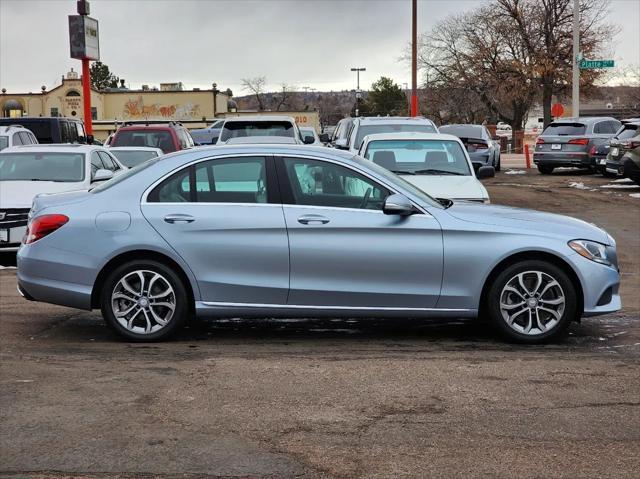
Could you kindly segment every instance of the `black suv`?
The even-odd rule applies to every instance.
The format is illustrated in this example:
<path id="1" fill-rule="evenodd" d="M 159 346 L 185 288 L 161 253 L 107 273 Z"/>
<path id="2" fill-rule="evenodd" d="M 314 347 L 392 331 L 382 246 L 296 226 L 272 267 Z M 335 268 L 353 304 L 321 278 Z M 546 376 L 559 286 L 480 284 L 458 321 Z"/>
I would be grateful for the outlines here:
<path id="1" fill-rule="evenodd" d="M 89 144 L 93 142 L 93 137 L 86 135 L 83 122 L 77 118 L 55 117 L 19 117 L 15 118 L 0 118 L 0 126 L 20 125 L 31 131 L 37 137 L 39 144 L 47 144 L 72 143 Z"/>

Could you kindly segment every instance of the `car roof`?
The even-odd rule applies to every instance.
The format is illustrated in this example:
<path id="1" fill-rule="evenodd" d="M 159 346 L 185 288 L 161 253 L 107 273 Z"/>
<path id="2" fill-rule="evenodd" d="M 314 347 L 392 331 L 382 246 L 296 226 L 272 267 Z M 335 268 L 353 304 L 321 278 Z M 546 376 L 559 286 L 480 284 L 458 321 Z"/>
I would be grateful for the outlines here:
<path id="1" fill-rule="evenodd" d="M 48 150 L 53 152 L 80 153 L 87 153 L 96 150 L 102 150 L 106 151 L 106 149 L 101 146 L 97 145 L 73 144 L 33 144 L 31 145 L 19 145 L 4 149 L 0 154 L 14 152 L 40 152 Z"/>
<path id="2" fill-rule="evenodd" d="M 297 144 L 295 138 L 291 137 L 265 136 L 250 136 L 246 137 L 237 137 L 228 139 L 224 144 L 234 145 L 235 144 L 241 145 L 242 144 Z"/>
<path id="3" fill-rule="evenodd" d="M 562 117 L 554 120 L 552 123 L 585 123 L 583 124 L 593 123 L 605 120 L 609 120 L 620 121 L 612 117 Z"/>
<path id="4" fill-rule="evenodd" d="M 18 131 L 25 130 L 30 131 L 25 127 L 21 125 L 17 124 L 12 124 L 14 125 L 0 126 L 0 134 L 8 134 L 13 132 L 14 131 Z"/>
<path id="5" fill-rule="evenodd" d="M 468 127 L 481 128 L 485 125 L 477 124 L 446 124 L 441 126 L 438 128 L 451 127 Z"/>
<path id="6" fill-rule="evenodd" d="M 369 123 L 373 124 L 386 123 L 422 123 L 426 122 L 432 124 L 434 123 L 427 118 L 421 117 L 396 117 L 388 116 L 386 117 L 360 117 L 355 119 L 361 124 L 365 124 Z"/>
<path id="7" fill-rule="evenodd" d="M 300 130 L 315 131 L 315 128 L 310 126 L 299 126 L 299 128 Z"/>
<path id="8" fill-rule="evenodd" d="M 243 116 L 227 118 L 226 117 L 225 122 L 243 121 L 289 121 L 295 124 L 295 119 L 289 116 L 271 115 L 243 115 Z"/>
<path id="9" fill-rule="evenodd" d="M 169 130 L 180 126 L 182 125 L 162 124 L 153 124 L 149 125 L 143 124 L 136 124 L 132 125 L 121 126 L 116 132 L 116 135 L 119 131 L 126 130 L 138 130 L 143 129 L 164 130 Z"/>
<path id="10" fill-rule="evenodd" d="M 396 132 L 392 133 L 378 133 L 365 136 L 364 141 L 369 142 L 377 140 L 444 140 L 460 142 L 460 140 L 457 136 L 441 133 L 406 132 Z"/>
<path id="11" fill-rule="evenodd" d="M 117 147 L 109 147 L 108 150 L 109 151 L 113 150 L 118 151 L 163 151 L 159 148 L 151 147 L 129 146 L 121 146 Z"/>

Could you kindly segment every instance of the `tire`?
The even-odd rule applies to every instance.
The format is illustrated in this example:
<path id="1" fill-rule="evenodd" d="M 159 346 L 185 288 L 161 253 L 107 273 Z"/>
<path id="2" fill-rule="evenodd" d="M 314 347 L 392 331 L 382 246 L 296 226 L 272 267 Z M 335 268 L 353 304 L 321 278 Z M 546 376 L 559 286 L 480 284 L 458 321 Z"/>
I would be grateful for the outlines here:
<path id="1" fill-rule="evenodd" d="M 536 260 L 528 260 L 513 264 L 500 272 L 489 287 L 486 299 L 485 308 L 494 327 L 505 337 L 511 341 L 528 344 L 536 344 L 545 342 L 563 335 L 570 324 L 577 316 L 578 306 L 575 286 L 563 270 L 548 262 Z M 520 283 L 521 277 L 524 288 Z"/>
<path id="2" fill-rule="evenodd" d="M 189 295 L 180 277 L 170 268 L 164 264 L 153 260 L 138 260 L 125 263 L 114 270 L 103 283 L 101 291 L 101 309 L 104 320 L 121 335 L 131 341 L 148 342 L 165 340 L 171 336 L 185 324 L 189 313 Z M 140 295 L 140 284 L 144 284 Z M 161 323 L 166 320 L 166 324 Z"/>
<path id="3" fill-rule="evenodd" d="M 496 162 L 495 171 L 498 172 L 501 170 L 501 158 L 499 154 Z"/>
<path id="4" fill-rule="evenodd" d="M 539 164 L 538 167 L 538 171 L 542 174 L 552 174 L 554 170 L 554 167 L 546 165 Z"/>

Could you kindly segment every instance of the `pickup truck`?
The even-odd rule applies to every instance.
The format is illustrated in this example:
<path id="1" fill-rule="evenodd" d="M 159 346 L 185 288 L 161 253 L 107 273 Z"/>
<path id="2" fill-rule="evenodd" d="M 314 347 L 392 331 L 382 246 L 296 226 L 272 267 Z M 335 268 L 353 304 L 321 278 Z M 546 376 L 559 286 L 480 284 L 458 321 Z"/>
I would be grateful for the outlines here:
<path id="1" fill-rule="evenodd" d="M 190 130 L 190 132 L 196 145 L 216 144 L 217 141 L 224 123 L 224 120 L 217 120 L 208 127 L 203 129 Z"/>

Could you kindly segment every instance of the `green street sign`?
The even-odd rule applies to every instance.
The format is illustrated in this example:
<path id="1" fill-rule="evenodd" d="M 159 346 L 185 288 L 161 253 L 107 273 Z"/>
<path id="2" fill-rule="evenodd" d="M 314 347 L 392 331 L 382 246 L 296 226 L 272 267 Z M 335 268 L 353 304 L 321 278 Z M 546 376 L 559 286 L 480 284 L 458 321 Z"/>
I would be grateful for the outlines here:
<path id="1" fill-rule="evenodd" d="M 614 60 L 592 60 L 582 59 L 579 63 L 579 69 L 593 69 L 614 68 Z"/>

